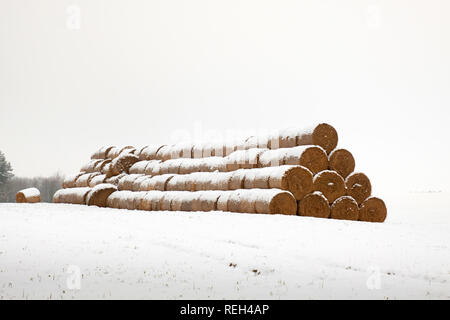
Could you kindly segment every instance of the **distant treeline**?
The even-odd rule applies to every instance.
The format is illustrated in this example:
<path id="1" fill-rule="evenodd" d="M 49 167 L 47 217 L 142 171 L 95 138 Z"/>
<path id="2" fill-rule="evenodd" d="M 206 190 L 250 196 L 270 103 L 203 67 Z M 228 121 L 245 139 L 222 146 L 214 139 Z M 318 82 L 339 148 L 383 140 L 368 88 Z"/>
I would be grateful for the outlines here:
<path id="1" fill-rule="evenodd" d="M 53 196 L 56 191 L 61 188 L 62 182 L 64 177 L 56 173 L 55 175 L 48 177 L 22 178 L 24 177 L 13 177 L 9 179 L 3 184 L 0 185 L 0 202 L 15 202 L 15 196 L 17 192 L 25 188 L 34 187 L 40 190 L 42 202 L 52 202 Z"/>

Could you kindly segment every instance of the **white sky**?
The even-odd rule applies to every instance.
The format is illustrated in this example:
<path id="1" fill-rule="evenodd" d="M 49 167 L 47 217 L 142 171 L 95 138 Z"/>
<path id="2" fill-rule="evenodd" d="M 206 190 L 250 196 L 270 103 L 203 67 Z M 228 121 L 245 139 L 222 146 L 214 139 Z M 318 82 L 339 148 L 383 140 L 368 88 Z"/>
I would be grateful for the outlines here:
<path id="1" fill-rule="evenodd" d="M 197 138 L 200 133 L 215 130 L 224 135 L 231 130 L 258 131 L 295 126 L 306 126 L 318 121 L 330 122 L 339 132 L 340 146 L 346 147 L 355 155 L 357 170 L 366 172 L 372 180 L 375 194 L 382 194 L 388 190 L 449 190 L 450 172 L 449 128 L 450 80 L 450 1 L 342 1 L 180 0 L 125 1 L 121 0 L 49 1 L 0 0 L 0 147 L 13 166 L 15 175 L 28 176 L 74 173 L 88 160 L 91 153 L 104 144 L 129 144 L 138 146 L 155 143 L 173 143 L 180 134 Z M 80 9 L 80 29 L 76 29 L 76 20 L 71 4 Z"/>

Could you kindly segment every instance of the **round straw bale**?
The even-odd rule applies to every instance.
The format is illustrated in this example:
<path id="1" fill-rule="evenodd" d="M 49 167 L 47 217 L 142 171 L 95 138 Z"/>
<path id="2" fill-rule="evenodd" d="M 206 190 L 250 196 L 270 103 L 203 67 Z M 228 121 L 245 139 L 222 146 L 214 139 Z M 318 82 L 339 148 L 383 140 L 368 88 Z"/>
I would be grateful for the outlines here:
<path id="1" fill-rule="evenodd" d="M 134 201 L 133 192 L 128 190 L 124 190 L 122 191 L 118 191 L 122 194 L 120 194 L 119 205 L 119 209 L 126 209 L 133 210 L 134 205 Z"/>
<path id="2" fill-rule="evenodd" d="M 185 175 L 174 175 L 168 182 L 166 188 L 167 186 L 167 191 L 191 191 L 189 190 L 185 189 L 189 187 L 186 186 L 187 179 L 187 176 Z"/>
<path id="3" fill-rule="evenodd" d="M 241 168 L 244 169 L 257 168 L 259 163 L 259 159 L 260 155 L 267 151 L 264 149 L 260 149 L 255 148 L 247 150 L 239 150 L 234 152 L 225 158 L 226 166 L 226 171 L 234 171 Z"/>
<path id="4" fill-rule="evenodd" d="M 114 147 L 110 150 L 108 154 L 108 158 L 112 160 L 118 157 L 123 154 L 130 153 L 134 153 L 136 149 L 132 146 L 127 146 L 123 147 Z"/>
<path id="5" fill-rule="evenodd" d="M 121 148 L 120 153 L 119 155 L 123 154 L 128 153 L 134 154 L 136 152 L 136 148 L 132 146 L 126 146 Z"/>
<path id="6" fill-rule="evenodd" d="M 117 157 L 120 153 L 121 149 L 120 147 L 113 147 L 113 149 L 112 147 L 108 153 L 108 157 L 109 159 L 113 159 Z"/>
<path id="7" fill-rule="evenodd" d="M 261 169 L 247 169 L 243 171 L 244 177 L 244 188 L 247 189 L 252 189 L 256 188 L 263 189 L 269 189 L 269 176 L 267 173 L 261 172 Z"/>
<path id="8" fill-rule="evenodd" d="M 165 161 L 171 159 L 171 150 L 172 146 L 166 145 L 164 145 L 157 151 L 156 156 L 156 160 L 160 160 Z"/>
<path id="9" fill-rule="evenodd" d="M 207 158 L 212 157 L 215 152 L 214 151 L 214 145 L 211 143 L 204 143 L 202 147 L 202 158 Z"/>
<path id="10" fill-rule="evenodd" d="M 170 158 L 173 159 L 187 158 L 191 158 L 192 148 L 192 143 L 186 142 L 181 142 L 183 143 L 178 143 L 171 146 L 171 150 L 170 151 L 171 155 Z"/>
<path id="11" fill-rule="evenodd" d="M 264 152 L 260 154 L 259 159 L 258 167 L 274 167 L 283 165 L 283 153 L 281 153 L 279 149 L 275 150 L 267 150 Z"/>
<path id="12" fill-rule="evenodd" d="M 108 183 L 113 184 L 117 186 L 121 178 L 127 175 L 126 173 L 122 173 L 120 174 L 115 176 L 109 177 L 107 176 L 106 180 L 105 178 L 105 183 Z"/>
<path id="13" fill-rule="evenodd" d="M 96 165 L 102 162 L 104 160 L 98 159 L 92 159 L 81 167 L 80 171 L 83 171 L 87 173 L 90 173 L 95 171 L 94 169 Z"/>
<path id="14" fill-rule="evenodd" d="M 308 216 L 320 218 L 330 218 L 330 207 L 328 201 L 324 195 L 320 192 L 316 191 L 307 195 L 299 201 L 298 208 L 298 215 L 303 216 Z"/>
<path id="15" fill-rule="evenodd" d="M 328 200 L 330 204 L 334 202 L 337 198 L 342 197 L 346 193 L 344 180 L 339 174 L 334 171 L 329 170 L 325 170 L 320 172 L 314 177 L 313 182 L 313 191 L 320 191 Z"/>
<path id="16" fill-rule="evenodd" d="M 204 191 L 199 193 L 200 208 L 201 209 L 197 211 L 202 211 L 206 212 L 211 211 L 217 211 L 217 203 L 219 196 L 220 198 L 221 192 L 219 191 Z"/>
<path id="17" fill-rule="evenodd" d="M 141 190 L 141 189 L 144 182 L 150 179 L 151 178 L 145 175 L 141 175 L 141 176 L 135 179 L 132 184 L 132 191 L 139 192 L 137 191 L 147 191 L 143 189 Z"/>
<path id="18" fill-rule="evenodd" d="M 348 196 L 342 196 L 335 200 L 331 206 L 331 218 L 335 219 L 348 220 L 358 220 L 359 216 L 359 210 L 358 205 L 352 197 Z"/>
<path id="19" fill-rule="evenodd" d="M 195 172 L 200 172 L 200 168 L 202 159 L 185 159 L 180 165 L 179 169 L 179 173 L 182 174 L 189 174 Z"/>
<path id="20" fill-rule="evenodd" d="M 227 204 L 227 210 L 232 212 L 251 213 L 256 213 L 255 201 L 256 201 L 254 190 L 244 190 L 235 190 L 230 193 Z M 222 204 L 219 206 L 222 207 Z"/>
<path id="21" fill-rule="evenodd" d="M 205 158 L 199 159 L 199 164 L 198 171 L 201 172 L 213 172 L 217 171 L 221 172 L 225 172 L 227 171 L 226 166 L 226 162 L 224 158 L 218 157 L 208 157 L 210 158 Z"/>
<path id="22" fill-rule="evenodd" d="M 345 179 L 348 175 L 354 171 L 355 165 L 355 161 L 353 156 L 348 150 L 344 149 L 334 149 L 329 156 L 329 169 L 333 170 L 337 172 Z"/>
<path id="23" fill-rule="evenodd" d="M 242 169 L 238 170 L 237 170 L 230 173 L 231 175 L 229 179 L 229 183 L 228 187 L 230 191 L 231 190 L 244 189 L 245 181 L 245 171 Z"/>
<path id="24" fill-rule="evenodd" d="M 94 172 L 102 172 L 103 168 L 108 164 L 112 162 L 113 161 L 109 159 L 105 159 L 98 163 L 94 166 Z"/>
<path id="25" fill-rule="evenodd" d="M 213 142 L 209 145 L 211 145 L 211 156 L 216 157 L 224 157 L 226 153 L 225 147 L 225 143 L 223 142 Z"/>
<path id="26" fill-rule="evenodd" d="M 308 169 L 302 166 L 282 166 L 278 167 L 266 168 L 256 170 L 261 170 L 261 174 L 266 174 L 264 170 L 268 170 L 267 174 L 269 178 L 268 182 L 269 184 L 269 188 L 274 188 L 288 191 L 292 193 L 297 200 L 301 199 L 307 194 L 313 192 L 313 176 L 312 172 Z"/>
<path id="27" fill-rule="evenodd" d="M 193 187 L 195 191 L 206 190 L 211 190 L 211 182 L 212 176 L 210 173 L 202 172 L 196 172 L 198 173 L 194 173 L 190 174 L 190 177 L 192 177 L 193 185 Z"/>
<path id="28" fill-rule="evenodd" d="M 96 176 L 101 174 L 97 172 L 95 173 L 87 173 L 80 176 L 79 176 L 75 182 L 75 187 L 88 187 L 90 183 L 90 181 Z"/>
<path id="29" fill-rule="evenodd" d="M 217 210 L 220 211 L 224 211 L 226 212 L 231 210 L 228 210 L 228 201 L 232 192 L 233 191 L 222 191 L 218 199 L 217 204 Z"/>
<path id="30" fill-rule="evenodd" d="M 146 191 L 156 190 L 163 191 L 167 191 L 167 185 L 170 180 L 175 175 L 171 174 L 163 174 L 165 175 L 160 175 L 151 177 L 149 180 L 146 180 L 147 186 L 148 189 Z"/>
<path id="31" fill-rule="evenodd" d="M 160 201 L 160 210 L 165 211 L 170 211 L 171 209 L 171 203 L 174 198 L 175 194 L 179 192 L 173 191 L 175 192 L 164 192 L 164 193 Z"/>
<path id="32" fill-rule="evenodd" d="M 363 221 L 372 222 L 384 222 L 386 218 L 387 214 L 387 209 L 385 204 L 383 200 L 377 197 L 370 197 L 362 203 L 360 207 L 360 211 L 359 220 Z"/>
<path id="33" fill-rule="evenodd" d="M 99 149 L 93 154 L 92 153 L 91 159 L 106 159 L 108 156 L 109 151 L 114 147 L 112 146 L 104 146 Z"/>
<path id="34" fill-rule="evenodd" d="M 56 203 L 63 203 L 76 204 L 85 205 L 87 196 L 91 190 L 91 188 L 87 187 L 82 187 L 78 188 L 59 189 L 54 195 L 53 200 Z"/>
<path id="35" fill-rule="evenodd" d="M 185 159 L 179 158 L 181 159 L 173 159 L 162 162 L 159 169 L 159 174 L 167 174 L 169 173 L 174 174 L 178 174 L 180 166 Z"/>
<path id="36" fill-rule="evenodd" d="M 66 176 L 62 184 L 62 187 L 65 188 L 72 188 L 76 187 L 76 180 L 81 176 L 87 172 L 80 172 L 75 174 L 67 176 Z"/>
<path id="37" fill-rule="evenodd" d="M 132 199 L 133 197 L 132 204 L 132 210 L 143 210 L 141 207 L 142 202 L 144 197 L 145 197 L 146 193 L 147 192 L 133 192 Z"/>
<path id="38" fill-rule="evenodd" d="M 220 190 L 225 191 L 229 190 L 230 185 L 230 181 L 232 177 L 232 172 L 222 172 L 218 173 L 212 173 L 211 182 L 211 189 L 209 190 Z"/>
<path id="39" fill-rule="evenodd" d="M 100 207 L 106 207 L 107 199 L 113 192 L 117 191 L 117 187 L 111 184 L 99 184 L 94 187 L 88 195 L 86 200 L 86 204 L 91 206 L 92 205 Z"/>
<path id="40" fill-rule="evenodd" d="M 89 187 L 93 188 L 94 187 L 100 184 L 102 184 L 104 183 L 106 179 L 106 175 L 104 174 L 100 174 L 95 176 L 90 180 L 89 185 Z"/>
<path id="41" fill-rule="evenodd" d="M 151 211 L 155 211 L 160 210 L 160 201 L 164 193 L 160 191 L 148 191 L 150 192 L 146 192 L 141 202 L 140 207 L 141 210 Z"/>
<path id="42" fill-rule="evenodd" d="M 280 214 L 295 215 L 297 211 L 297 203 L 293 195 L 289 192 L 276 189 L 272 189 L 262 190 L 255 189 L 248 191 L 253 191 L 255 194 L 255 199 L 254 204 L 256 212 L 262 214 Z"/>
<path id="43" fill-rule="evenodd" d="M 144 160 L 134 163 L 130 168 L 129 171 L 130 174 L 145 174 L 145 170 L 150 161 Z"/>
<path id="44" fill-rule="evenodd" d="M 106 175 L 107 177 L 108 178 L 113 177 L 111 176 L 115 176 L 114 175 L 112 167 L 112 162 L 105 164 L 101 170 L 101 173 Z"/>
<path id="45" fill-rule="evenodd" d="M 359 205 L 366 199 L 371 195 L 371 184 L 369 179 L 364 173 L 356 172 L 351 174 L 346 178 L 345 182 L 347 195 L 352 196 Z"/>
<path id="46" fill-rule="evenodd" d="M 135 180 L 143 176 L 145 177 L 144 175 L 138 174 L 128 174 L 130 175 L 126 175 L 121 178 L 118 183 L 118 190 L 121 191 L 125 190 L 132 191 L 133 189 L 133 185 Z"/>
<path id="47" fill-rule="evenodd" d="M 330 125 L 325 123 L 321 123 L 314 128 L 312 135 L 312 141 L 314 145 L 318 145 L 325 149 L 328 154 L 337 146 L 338 140 L 338 135 L 336 130 Z M 297 143 L 298 145 L 302 139 L 298 139 Z"/>
<path id="48" fill-rule="evenodd" d="M 20 191 L 16 193 L 16 203 L 36 203 L 41 202 L 41 200 L 40 191 L 36 188 L 29 188 L 21 190 Z"/>
<path id="49" fill-rule="evenodd" d="M 159 175 L 160 173 L 161 161 L 159 160 L 150 160 L 146 167 L 145 168 L 145 174 L 149 176 Z"/>
<path id="50" fill-rule="evenodd" d="M 118 209 L 119 196 L 117 195 L 121 192 L 117 192 L 117 191 L 109 195 L 106 200 L 106 206 L 110 208 L 114 208 Z"/>
<path id="51" fill-rule="evenodd" d="M 227 206 L 227 210 L 231 212 L 240 212 L 239 210 L 239 206 L 241 201 L 240 197 L 240 193 L 245 190 L 235 190 L 230 192 L 228 197 Z"/>
<path id="52" fill-rule="evenodd" d="M 135 155 L 129 153 L 125 153 L 120 155 L 112 161 L 111 166 L 112 164 L 112 171 L 113 175 L 117 175 L 123 172 L 128 173 L 129 173 L 129 170 L 133 164 L 139 161 L 139 158 Z"/>
<path id="53" fill-rule="evenodd" d="M 298 130 L 294 129 L 288 129 L 290 128 L 282 130 L 275 136 L 271 135 L 272 139 L 270 140 L 278 139 L 278 148 L 289 148 L 297 146 L 296 139 L 296 138 L 298 134 Z M 272 146 L 272 142 L 270 145 Z"/>
<path id="54" fill-rule="evenodd" d="M 170 205 L 170 210 L 173 211 L 184 211 L 182 210 L 181 210 L 183 203 L 183 202 L 185 198 L 185 194 L 189 192 L 177 191 L 172 191 L 174 192 L 170 192 L 173 194 L 172 199 Z"/>
<path id="55" fill-rule="evenodd" d="M 197 143 L 193 145 L 191 151 L 191 155 L 193 159 L 198 159 L 203 158 L 203 144 L 201 143 Z"/>
<path id="56" fill-rule="evenodd" d="M 325 152 L 321 147 L 315 146 L 302 146 L 286 149 L 279 149 L 282 150 L 286 150 L 283 159 L 283 164 L 288 165 L 301 165 L 311 170 L 314 174 L 327 169 L 328 167 L 328 158 Z"/>
<path id="57" fill-rule="evenodd" d="M 166 145 L 149 145 L 151 146 L 147 146 L 142 149 L 141 150 L 139 154 L 139 159 L 142 160 L 156 160 L 157 156 L 156 156 L 158 151 L 163 147 Z"/>

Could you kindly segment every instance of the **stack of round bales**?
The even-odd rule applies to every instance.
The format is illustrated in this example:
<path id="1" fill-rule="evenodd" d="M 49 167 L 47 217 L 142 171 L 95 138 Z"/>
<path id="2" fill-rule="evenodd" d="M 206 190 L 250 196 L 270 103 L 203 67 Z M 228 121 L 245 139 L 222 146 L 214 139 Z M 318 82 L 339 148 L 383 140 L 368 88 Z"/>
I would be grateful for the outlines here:
<path id="1" fill-rule="evenodd" d="M 77 174 L 67 177 L 63 183 L 63 190 L 55 195 L 55 202 L 60 202 L 103 205 L 116 208 L 149 210 L 194 211 L 225 211 L 255 213 L 278 213 L 325 218 L 382 222 L 386 217 L 386 206 L 380 198 L 371 196 L 372 188 L 369 178 L 363 173 L 355 172 L 355 159 L 348 149 L 336 148 L 339 139 L 336 130 L 325 122 L 306 129 L 293 128 L 276 132 L 265 136 L 250 136 L 235 142 L 187 143 L 152 145 L 137 149 L 132 146 L 117 147 L 105 146 L 96 151 Z M 95 195 L 101 191 L 102 196 L 95 200 Z"/>

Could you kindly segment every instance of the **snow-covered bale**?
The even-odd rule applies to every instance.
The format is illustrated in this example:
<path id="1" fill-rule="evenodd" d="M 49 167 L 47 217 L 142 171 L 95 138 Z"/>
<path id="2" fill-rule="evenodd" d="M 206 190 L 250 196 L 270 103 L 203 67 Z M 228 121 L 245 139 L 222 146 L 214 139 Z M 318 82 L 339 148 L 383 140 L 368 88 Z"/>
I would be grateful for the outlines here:
<path id="1" fill-rule="evenodd" d="M 160 168 L 162 163 L 160 160 L 150 160 L 145 168 L 145 169 L 144 173 L 149 176 L 153 176 L 161 174 L 160 172 Z"/>
<path id="2" fill-rule="evenodd" d="M 84 187 L 89 187 L 89 185 L 92 179 L 96 176 L 101 175 L 101 173 L 97 172 L 93 172 L 91 173 L 86 173 L 78 177 L 76 181 L 75 182 L 75 187 L 79 188 Z"/>
<path id="3" fill-rule="evenodd" d="M 100 174 L 95 176 L 90 180 L 89 185 L 89 187 L 93 188 L 94 187 L 100 184 L 101 184 L 105 183 L 106 177 L 106 175 L 104 174 Z"/>
<path id="4" fill-rule="evenodd" d="M 123 153 L 114 159 L 111 163 L 111 169 L 110 176 L 117 175 L 123 172 L 128 173 L 129 173 L 129 169 L 133 166 L 132 165 L 139 161 L 139 159 L 136 155 L 129 153 Z"/>
<path id="5" fill-rule="evenodd" d="M 244 169 L 257 168 L 259 165 L 259 161 L 260 155 L 267 151 L 266 149 L 253 148 L 248 150 L 238 150 L 232 153 L 225 158 L 226 166 L 226 171 L 234 171 L 240 169 Z"/>
<path id="6" fill-rule="evenodd" d="M 259 156 L 259 167 L 267 167 L 285 165 L 300 165 L 306 167 L 314 174 L 321 171 L 328 169 L 328 158 L 325 150 L 318 146 L 297 146 L 299 147 L 288 148 L 284 148 L 273 150 L 267 150 Z"/>
<path id="7" fill-rule="evenodd" d="M 245 187 L 245 178 L 244 169 L 240 169 L 232 172 L 230 172 L 230 176 L 228 184 L 228 188 L 229 190 L 233 190 L 244 189 Z"/>
<path id="8" fill-rule="evenodd" d="M 165 175 L 160 175 L 154 176 L 149 179 L 147 179 L 142 183 L 141 188 L 142 191 L 150 191 L 154 190 L 163 191 L 167 191 L 167 186 L 168 182 L 175 176 L 172 174 L 163 174 Z"/>
<path id="9" fill-rule="evenodd" d="M 142 160 L 135 163 L 130 167 L 129 172 L 131 174 L 145 174 L 145 170 L 150 161 L 146 160 Z"/>
<path id="10" fill-rule="evenodd" d="M 149 145 L 151 146 L 147 146 L 141 149 L 138 155 L 140 160 L 156 160 L 156 155 L 159 149 L 165 146 L 166 145 Z"/>
<path id="11" fill-rule="evenodd" d="M 78 188 L 73 188 L 61 189 L 56 192 L 53 197 L 53 202 L 56 203 L 60 203 L 75 204 L 84 205 L 86 204 L 86 200 L 88 195 L 91 190 L 91 188 L 87 187 L 82 187 Z"/>
<path id="12" fill-rule="evenodd" d="M 217 209 L 217 201 L 221 194 L 221 191 L 202 191 L 198 192 L 195 193 L 198 193 L 198 197 L 193 201 L 192 202 L 192 211 L 202 211 L 206 212 L 211 211 L 216 211 Z"/>
<path id="13" fill-rule="evenodd" d="M 344 179 L 350 174 L 354 171 L 355 165 L 355 161 L 353 156 L 348 150 L 344 149 L 335 149 L 329 156 L 329 169 L 333 170 L 340 174 Z"/>
<path id="14" fill-rule="evenodd" d="M 228 199 L 227 206 L 227 210 L 234 212 L 270 214 L 284 214 L 295 215 L 297 211 L 297 204 L 293 195 L 289 192 L 277 189 L 250 189 L 248 190 L 238 190 L 232 191 Z"/>
<path id="15" fill-rule="evenodd" d="M 213 172 L 217 171 L 222 172 L 228 171 L 226 169 L 226 163 L 224 158 L 220 157 L 208 157 L 210 158 L 186 159 L 181 159 L 178 173 L 181 174 L 187 174 L 197 172 Z"/>
<path id="16" fill-rule="evenodd" d="M 324 170 L 315 175 L 313 179 L 313 191 L 320 191 L 328 200 L 330 205 L 338 198 L 345 195 L 346 191 L 344 179 L 340 176 L 337 172 L 329 170 Z"/>
<path id="17" fill-rule="evenodd" d="M 141 176 L 135 179 L 132 184 L 132 191 L 138 192 L 139 191 L 146 191 L 143 187 L 145 183 L 145 181 L 149 180 L 151 177 L 145 175 L 141 175 Z"/>
<path id="18" fill-rule="evenodd" d="M 160 203 L 164 192 L 158 191 L 149 191 L 144 194 L 144 195 L 141 202 L 140 208 L 141 210 L 152 211 L 156 211 L 160 210 Z"/>
<path id="19" fill-rule="evenodd" d="M 232 192 L 233 191 L 226 191 L 221 193 L 217 201 L 217 210 L 219 211 L 223 211 L 227 212 L 231 210 L 228 210 L 228 201 L 231 196 Z"/>
<path id="20" fill-rule="evenodd" d="M 331 218 L 335 219 L 348 220 L 358 220 L 359 216 L 359 208 L 357 203 L 352 197 L 348 196 L 342 196 L 335 200 L 331 206 Z"/>
<path id="21" fill-rule="evenodd" d="M 160 165 L 159 170 L 159 174 L 177 174 L 179 173 L 179 169 L 181 165 L 185 159 L 181 158 L 177 159 L 172 159 L 165 161 L 163 161 Z"/>
<path id="22" fill-rule="evenodd" d="M 29 188 L 21 190 L 20 191 L 16 193 L 16 203 L 36 203 L 41 202 L 41 200 L 40 191 L 36 188 Z"/>
<path id="23" fill-rule="evenodd" d="M 107 159 L 108 157 L 108 153 L 111 152 L 109 151 L 115 147 L 113 146 L 103 146 L 91 155 L 91 159 Z"/>
<path id="24" fill-rule="evenodd" d="M 108 198 L 113 192 L 117 191 L 117 187 L 111 184 L 99 184 L 92 188 L 92 189 L 87 196 L 86 200 L 86 204 L 88 205 L 92 205 L 100 207 L 106 207 Z"/>
<path id="25" fill-rule="evenodd" d="M 194 191 L 192 181 L 189 176 L 191 175 L 174 175 L 168 182 L 166 187 L 168 192 L 169 191 Z"/>
<path id="26" fill-rule="evenodd" d="M 192 152 L 192 147 L 193 149 L 192 143 L 179 143 L 172 145 L 170 148 L 170 159 L 189 158 L 191 158 Z"/>
<path id="27" fill-rule="evenodd" d="M 372 190 L 371 183 L 368 177 L 364 173 L 356 172 L 348 176 L 345 181 L 346 192 L 349 196 L 353 197 L 358 204 L 359 205 L 371 195 Z"/>
<path id="28" fill-rule="evenodd" d="M 81 176 L 87 172 L 80 172 L 78 173 L 66 176 L 63 181 L 62 186 L 62 188 L 72 188 L 76 187 L 76 180 Z"/>
<path id="29" fill-rule="evenodd" d="M 253 169 L 248 169 L 241 172 L 244 176 L 244 189 L 252 189 L 256 188 L 261 189 L 265 189 L 274 188 L 288 191 L 293 194 L 296 199 L 299 200 L 312 191 L 313 185 L 313 174 L 307 168 L 300 166 L 284 165 L 284 166 Z"/>
<path id="30" fill-rule="evenodd" d="M 172 146 L 169 145 L 165 145 L 163 146 L 157 150 L 157 152 L 154 159 L 164 161 L 171 159 L 171 150 Z"/>
<path id="31" fill-rule="evenodd" d="M 103 160 L 101 159 L 93 159 L 83 165 L 80 169 L 80 172 L 84 172 L 89 173 L 95 172 L 95 167 L 99 164 L 103 162 Z"/>
<path id="32" fill-rule="evenodd" d="M 330 207 L 327 198 L 320 192 L 316 191 L 309 194 L 299 201 L 298 206 L 298 215 L 303 216 L 307 216 L 321 218 L 330 218 Z"/>
<path id="33" fill-rule="evenodd" d="M 278 133 L 267 136 L 265 144 L 271 149 L 284 148 L 288 148 L 296 146 L 311 145 L 317 145 L 325 149 L 328 154 L 337 146 L 338 140 L 338 135 L 336 130 L 330 125 L 325 123 L 322 123 L 305 129 L 293 128 L 282 130 Z M 265 143 L 261 140 L 265 140 L 260 138 L 260 143 Z"/>
<path id="34" fill-rule="evenodd" d="M 359 216 L 359 220 L 363 221 L 372 222 L 384 222 L 386 218 L 387 214 L 387 209 L 385 204 L 383 200 L 377 197 L 370 197 L 361 204 L 359 212 L 360 212 Z"/>
<path id="35" fill-rule="evenodd" d="M 143 176 L 145 176 L 141 174 L 127 174 L 129 175 L 125 175 L 119 180 L 118 185 L 118 190 L 121 191 L 125 190 L 132 191 L 133 191 L 133 185 L 135 180 Z"/>
<path id="36" fill-rule="evenodd" d="M 120 180 L 123 177 L 127 175 L 126 173 L 122 173 L 120 174 L 115 176 L 109 177 L 106 178 L 104 182 L 107 183 L 109 183 L 117 186 Z"/>

